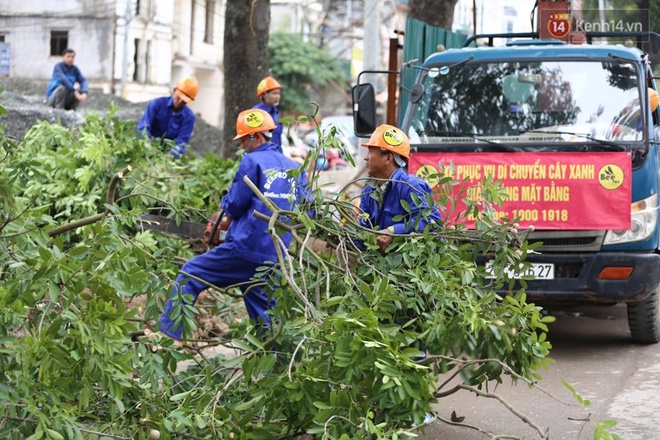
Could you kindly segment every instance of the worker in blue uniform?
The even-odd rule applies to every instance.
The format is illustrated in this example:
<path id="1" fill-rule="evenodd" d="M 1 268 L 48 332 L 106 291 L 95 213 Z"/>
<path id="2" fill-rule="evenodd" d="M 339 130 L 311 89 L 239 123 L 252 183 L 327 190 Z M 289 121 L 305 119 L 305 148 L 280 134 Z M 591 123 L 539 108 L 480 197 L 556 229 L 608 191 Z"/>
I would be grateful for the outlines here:
<path id="1" fill-rule="evenodd" d="M 281 90 L 283 87 L 279 82 L 272 77 L 268 76 L 260 81 L 257 87 L 257 97 L 262 101 L 252 108 L 261 109 L 269 113 L 277 126 L 272 135 L 271 142 L 277 145 L 280 151 L 282 151 L 282 141 L 283 125 L 279 121 L 280 116 L 278 107 L 281 100 Z"/>
<path id="2" fill-rule="evenodd" d="M 432 198 L 432 189 L 424 180 L 410 174 L 405 170 L 410 154 L 410 141 L 404 132 L 394 126 L 383 124 L 376 129 L 367 143 L 361 145 L 368 148 L 365 160 L 370 180 L 361 193 L 360 204 L 360 211 L 368 215 L 360 215 L 359 222 L 361 226 L 390 233 L 377 235 L 377 244 L 384 253 L 395 237 L 388 234 L 406 234 L 423 231 L 427 228 L 440 228 L 441 215 Z M 437 417 L 431 413 L 427 413 L 422 423 L 414 426 L 426 425 L 434 421 Z M 425 347 L 417 347 L 425 354 L 414 358 L 418 363 L 427 358 Z M 407 322 L 410 318 L 404 313 L 403 322 Z"/>
<path id="3" fill-rule="evenodd" d="M 239 139 L 245 152 L 227 195 L 221 200 L 221 207 L 232 219 L 224 242 L 201 255 L 195 257 L 184 264 L 174 286 L 164 311 L 156 328 L 172 338 L 181 340 L 183 327 L 177 317 L 181 314 L 171 312 L 185 302 L 183 295 L 191 295 L 194 303 L 199 293 L 209 287 L 198 279 L 219 287 L 227 287 L 239 284 L 244 293 L 244 301 L 249 317 L 263 325 L 270 325 L 268 310 L 274 306 L 274 299 L 265 286 L 252 279 L 258 268 L 274 264 L 278 260 L 275 246 L 268 230 L 268 223 L 255 217 L 254 212 L 270 214 L 269 210 L 243 180 L 246 175 L 267 198 L 283 210 L 295 210 L 299 202 L 307 198 L 308 183 L 304 172 L 298 177 L 291 176 L 287 171 L 298 168 L 299 164 L 284 156 L 270 140 L 272 130 L 277 127 L 269 113 L 259 109 L 250 109 L 240 113 L 237 120 L 235 140 Z M 286 232 L 279 236 L 283 246 L 288 248 L 292 238 L 290 233 Z"/>
<path id="4" fill-rule="evenodd" d="M 176 158 L 180 158 L 185 151 L 193 131 L 195 122 L 195 114 L 187 105 L 195 100 L 199 88 L 197 80 L 193 77 L 186 77 L 177 81 L 171 96 L 156 98 L 149 102 L 138 124 L 138 133 L 153 138 L 173 140 L 174 146 L 168 151 Z"/>
<path id="5" fill-rule="evenodd" d="M 405 133 L 394 126 L 383 124 L 376 129 L 367 143 L 361 145 L 369 149 L 364 159 L 371 179 L 362 191 L 360 201 L 360 211 L 368 216 L 360 216 L 360 225 L 371 229 L 386 230 L 391 234 L 405 234 L 424 231 L 427 225 L 440 224 L 441 218 L 438 208 L 429 201 L 432 190 L 425 181 L 413 175 L 408 174 L 405 169 L 410 153 L 410 142 Z M 383 252 L 393 240 L 394 236 L 387 234 L 378 235 L 377 242 Z M 401 202 L 405 202 L 410 207 L 408 212 Z"/>
<path id="6" fill-rule="evenodd" d="M 76 54 L 73 49 L 68 48 L 62 53 L 63 60 L 54 66 L 53 71 L 46 94 L 46 99 L 47 105 L 54 108 L 75 111 L 79 104 L 85 104 L 89 91 L 88 86 L 88 82 L 79 69 L 74 63 Z"/>

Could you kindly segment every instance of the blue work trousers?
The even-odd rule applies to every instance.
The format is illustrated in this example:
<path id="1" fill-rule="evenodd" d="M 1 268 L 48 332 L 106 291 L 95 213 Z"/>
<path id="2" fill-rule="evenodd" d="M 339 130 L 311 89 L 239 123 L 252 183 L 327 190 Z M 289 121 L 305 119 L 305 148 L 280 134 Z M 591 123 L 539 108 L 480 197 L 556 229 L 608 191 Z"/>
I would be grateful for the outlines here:
<path id="1" fill-rule="evenodd" d="M 200 293 L 209 287 L 203 283 L 187 277 L 182 273 L 186 273 L 219 287 L 226 287 L 251 280 L 259 267 L 263 267 L 265 263 L 256 263 L 238 258 L 234 255 L 231 250 L 221 245 L 191 259 L 184 264 L 179 275 L 178 275 L 164 311 L 157 324 L 156 328 L 170 337 L 180 340 L 182 339 L 183 325 L 174 328 L 173 320 L 169 315 L 173 307 L 173 298 L 176 298 L 180 288 L 182 293 L 192 295 L 195 302 Z M 266 286 L 257 286 L 250 288 L 251 284 L 244 284 L 239 287 L 244 292 L 249 289 L 248 293 L 244 297 L 244 301 L 249 317 L 257 322 L 260 318 L 266 326 L 270 324 L 270 316 L 265 312 L 274 306 L 275 302 L 273 298 L 269 298 L 268 292 L 264 292 Z"/>

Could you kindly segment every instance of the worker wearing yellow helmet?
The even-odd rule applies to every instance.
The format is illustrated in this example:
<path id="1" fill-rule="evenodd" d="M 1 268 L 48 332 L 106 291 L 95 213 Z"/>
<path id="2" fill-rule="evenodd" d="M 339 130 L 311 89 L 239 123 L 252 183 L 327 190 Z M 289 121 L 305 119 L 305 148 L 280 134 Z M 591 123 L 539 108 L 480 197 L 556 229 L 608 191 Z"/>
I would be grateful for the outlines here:
<path id="1" fill-rule="evenodd" d="M 360 215 L 361 226 L 382 231 L 386 230 L 388 234 L 379 234 L 376 241 L 383 252 L 393 240 L 395 234 L 408 234 L 414 232 L 421 232 L 428 226 L 433 227 L 441 222 L 440 213 L 434 202 L 432 189 L 425 181 L 415 176 L 408 174 L 405 168 L 410 155 L 410 142 L 406 134 L 398 128 L 384 123 L 376 129 L 367 143 L 361 145 L 369 149 L 365 157 L 366 167 L 371 179 L 362 191 L 360 202 L 360 212 L 368 215 Z"/>
<path id="2" fill-rule="evenodd" d="M 258 269 L 273 265 L 279 259 L 271 234 L 269 223 L 255 217 L 254 212 L 270 213 L 271 209 L 252 191 L 244 179 L 249 179 L 281 212 L 297 210 L 301 200 L 307 199 L 308 183 L 304 171 L 296 178 L 288 171 L 299 168 L 299 164 L 286 157 L 269 138 L 276 125 L 269 113 L 261 109 L 249 109 L 240 113 L 237 119 L 235 140 L 239 140 L 245 151 L 228 192 L 221 200 L 221 210 L 232 219 L 223 243 L 184 263 L 157 327 L 160 331 L 179 341 L 183 338 L 183 327 L 177 305 L 189 297 L 195 301 L 200 292 L 208 288 L 208 284 L 220 287 L 240 286 L 244 293 L 244 301 L 249 317 L 262 325 L 270 325 L 269 310 L 274 304 L 273 292 L 268 290 L 267 283 L 254 281 Z M 290 232 L 278 231 L 278 242 L 286 251 L 293 237 Z M 259 270 L 260 277 L 268 276 L 269 271 Z"/>
<path id="3" fill-rule="evenodd" d="M 279 121 L 280 116 L 278 107 L 281 100 L 281 89 L 284 87 L 274 78 L 269 76 L 262 79 L 257 86 L 257 97 L 262 101 L 252 108 L 261 109 L 267 112 L 271 116 L 277 127 L 273 132 L 272 141 L 282 152 L 282 143 L 281 138 L 283 130 L 283 126 Z"/>
<path id="4" fill-rule="evenodd" d="M 151 138 L 172 140 L 174 144 L 168 151 L 177 159 L 183 154 L 193 132 L 195 121 L 194 112 L 186 106 L 194 101 L 199 89 L 198 81 L 193 77 L 187 77 L 178 80 L 173 89 L 171 96 L 156 98 L 149 102 L 138 124 L 138 132 Z"/>

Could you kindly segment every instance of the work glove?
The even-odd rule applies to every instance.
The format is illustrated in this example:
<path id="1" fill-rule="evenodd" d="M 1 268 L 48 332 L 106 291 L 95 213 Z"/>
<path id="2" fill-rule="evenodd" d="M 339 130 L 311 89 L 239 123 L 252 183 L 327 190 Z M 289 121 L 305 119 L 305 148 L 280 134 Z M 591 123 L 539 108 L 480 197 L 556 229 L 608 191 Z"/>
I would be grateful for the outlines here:
<path id="1" fill-rule="evenodd" d="M 185 150 L 185 146 L 181 145 L 175 145 L 175 146 L 171 148 L 171 149 L 167 151 L 174 157 L 178 159 L 184 154 Z"/>

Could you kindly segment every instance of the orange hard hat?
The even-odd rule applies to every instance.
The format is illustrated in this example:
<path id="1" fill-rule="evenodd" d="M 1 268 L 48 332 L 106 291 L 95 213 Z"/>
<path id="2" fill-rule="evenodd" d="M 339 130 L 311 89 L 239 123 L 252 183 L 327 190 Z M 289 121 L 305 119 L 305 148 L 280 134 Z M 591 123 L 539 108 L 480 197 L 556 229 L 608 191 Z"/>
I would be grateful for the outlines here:
<path id="1" fill-rule="evenodd" d="M 238 117 L 236 123 L 236 135 L 233 140 L 239 139 L 247 135 L 273 130 L 278 127 L 269 113 L 261 109 L 249 109 L 241 112 Z"/>
<path id="2" fill-rule="evenodd" d="M 195 100 L 199 88 L 197 80 L 193 77 L 187 77 L 178 80 L 175 85 L 175 91 L 177 94 L 184 102 L 189 103 Z"/>
<path id="3" fill-rule="evenodd" d="M 260 81 L 257 87 L 257 97 L 261 97 L 265 93 L 272 90 L 278 89 L 282 89 L 283 87 L 279 82 L 272 77 L 268 76 Z"/>
<path id="4" fill-rule="evenodd" d="M 368 142 L 360 145 L 364 147 L 379 147 L 399 155 L 407 159 L 410 155 L 410 142 L 406 134 L 400 129 L 391 125 L 383 124 L 378 127 L 371 136 Z"/>
<path id="5" fill-rule="evenodd" d="M 649 99 L 651 107 L 651 111 L 656 111 L 660 102 L 660 97 L 657 91 L 654 90 L 648 87 Z"/>

